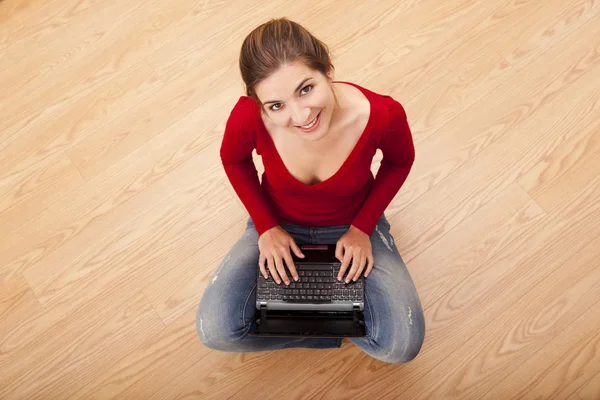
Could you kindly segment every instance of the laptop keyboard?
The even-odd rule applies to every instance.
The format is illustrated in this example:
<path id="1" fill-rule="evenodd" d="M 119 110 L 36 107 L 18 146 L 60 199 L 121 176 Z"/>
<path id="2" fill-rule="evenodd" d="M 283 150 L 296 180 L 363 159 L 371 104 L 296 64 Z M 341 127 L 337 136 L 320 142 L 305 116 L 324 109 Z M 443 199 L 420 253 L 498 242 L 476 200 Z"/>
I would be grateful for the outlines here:
<path id="1" fill-rule="evenodd" d="M 356 282 L 352 281 L 347 284 L 343 281 L 338 281 L 337 276 L 340 267 L 329 265 L 304 265 L 300 264 L 296 266 L 299 277 L 298 281 L 291 280 L 290 285 L 286 287 L 285 283 L 277 284 L 269 274 L 268 279 L 266 279 L 259 273 L 257 292 L 258 301 L 277 300 L 298 303 L 319 303 L 335 301 L 362 302 L 364 298 L 363 293 L 363 280 L 362 275 Z"/>

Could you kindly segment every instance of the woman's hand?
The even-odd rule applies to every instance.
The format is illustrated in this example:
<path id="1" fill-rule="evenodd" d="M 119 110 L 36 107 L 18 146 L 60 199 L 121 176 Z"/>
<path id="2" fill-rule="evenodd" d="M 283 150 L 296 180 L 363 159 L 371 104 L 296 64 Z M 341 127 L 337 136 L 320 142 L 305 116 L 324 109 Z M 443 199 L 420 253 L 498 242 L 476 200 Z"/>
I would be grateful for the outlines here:
<path id="1" fill-rule="evenodd" d="M 259 238 L 258 243 L 260 252 L 259 263 L 259 267 L 261 272 L 266 279 L 267 275 L 265 267 L 266 260 L 271 275 L 276 282 L 280 284 L 282 279 L 288 286 L 290 281 L 284 267 L 284 260 L 287 268 L 296 282 L 298 279 L 298 274 L 296 270 L 291 256 L 290 247 L 299 258 L 304 258 L 304 256 L 291 235 L 279 226 L 276 226 L 264 232 Z"/>
<path id="2" fill-rule="evenodd" d="M 366 262 L 368 261 L 368 266 L 365 273 L 365 277 L 369 276 L 374 264 L 374 260 L 372 254 L 372 248 L 370 238 L 367 234 L 352 225 L 349 230 L 338 241 L 336 247 L 336 258 L 342 262 L 337 279 L 341 280 L 352 259 L 352 266 L 345 280 L 346 284 L 352 280 L 357 281 L 365 267 Z"/>

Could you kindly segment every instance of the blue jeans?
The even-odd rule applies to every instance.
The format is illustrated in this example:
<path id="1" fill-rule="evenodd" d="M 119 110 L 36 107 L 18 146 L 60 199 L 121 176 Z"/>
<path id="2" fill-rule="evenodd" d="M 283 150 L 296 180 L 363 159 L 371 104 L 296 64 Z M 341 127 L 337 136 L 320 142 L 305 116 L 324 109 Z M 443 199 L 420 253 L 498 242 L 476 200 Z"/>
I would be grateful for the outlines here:
<path id="1" fill-rule="evenodd" d="M 248 219 L 246 231 L 229 252 L 215 272 L 202 297 L 197 312 L 197 328 L 199 336 L 204 345 L 215 350 L 229 352 L 255 352 L 294 348 L 324 349 L 341 347 L 343 338 L 299 338 L 253 337 L 248 334 L 255 311 L 256 284 L 259 271 L 258 266 L 259 253 L 257 232 L 251 219 Z M 413 359 L 420 351 L 425 333 L 425 324 L 421 303 L 410 275 L 395 245 L 387 219 L 383 214 L 370 238 L 374 260 L 373 270 L 365 281 L 365 305 L 364 314 L 366 329 L 366 337 L 348 339 L 371 356 L 385 362 L 394 363 L 404 363 Z M 288 232 L 298 244 L 335 244 L 351 225 L 323 227 L 308 227 L 281 223 L 282 228 Z"/>

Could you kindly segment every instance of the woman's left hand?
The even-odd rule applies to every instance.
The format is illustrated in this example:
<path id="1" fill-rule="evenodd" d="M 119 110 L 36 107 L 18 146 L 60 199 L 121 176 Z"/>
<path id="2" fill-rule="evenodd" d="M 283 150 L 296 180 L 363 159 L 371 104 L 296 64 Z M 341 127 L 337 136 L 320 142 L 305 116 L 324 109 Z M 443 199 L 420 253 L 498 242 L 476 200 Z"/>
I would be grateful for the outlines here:
<path id="1" fill-rule="evenodd" d="M 364 269 L 367 262 L 368 264 L 365 274 L 365 278 L 370 274 L 374 263 L 370 238 L 367 234 L 352 225 L 349 230 L 339 239 L 336 245 L 336 258 L 342 262 L 337 279 L 341 280 L 352 260 L 352 266 L 345 280 L 347 284 L 352 280 L 357 281 Z"/>

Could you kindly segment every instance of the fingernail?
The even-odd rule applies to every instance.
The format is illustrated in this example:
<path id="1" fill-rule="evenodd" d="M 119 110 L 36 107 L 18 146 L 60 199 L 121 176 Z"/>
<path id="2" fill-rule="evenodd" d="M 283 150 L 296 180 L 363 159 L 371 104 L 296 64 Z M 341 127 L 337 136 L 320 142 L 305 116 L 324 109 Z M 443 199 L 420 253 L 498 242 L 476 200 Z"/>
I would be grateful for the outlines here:
<path id="1" fill-rule="evenodd" d="M 279 284 L 282 282 L 279 280 L 276 281 L 278 285 Z"/>
<path id="2" fill-rule="evenodd" d="M 353 280 L 353 281 L 357 281 L 358 278 L 356 276 Z"/>
<path id="3" fill-rule="evenodd" d="M 346 279 L 345 283 L 347 283 L 345 284 L 349 283 L 349 279 Z"/>
<path id="4" fill-rule="evenodd" d="M 296 281 L 298 281 L 299 277 L 297 276 L 295 276 L 294 279 Z"/>

